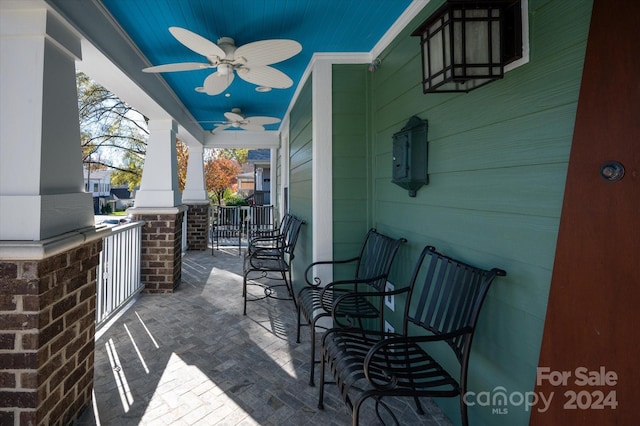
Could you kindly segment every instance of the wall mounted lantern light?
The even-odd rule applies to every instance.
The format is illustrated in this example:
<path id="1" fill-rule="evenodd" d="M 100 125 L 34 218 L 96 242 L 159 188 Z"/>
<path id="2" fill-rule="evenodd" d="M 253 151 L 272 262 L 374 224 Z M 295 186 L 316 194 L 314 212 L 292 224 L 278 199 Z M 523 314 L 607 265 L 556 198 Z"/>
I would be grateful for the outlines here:
<path id="1" fill-rule="evenodd" d="M 437 92 L 467 92 L 504 76 L 504 65 L 522 57 L 522 28 L 521 6 L 519 0 L 480 0 L 476 1 L 460 0 L 449 0 L 426 20 L 412 35 L 421 37 L 423 78 L 422 82 L 424 93 Z"/>

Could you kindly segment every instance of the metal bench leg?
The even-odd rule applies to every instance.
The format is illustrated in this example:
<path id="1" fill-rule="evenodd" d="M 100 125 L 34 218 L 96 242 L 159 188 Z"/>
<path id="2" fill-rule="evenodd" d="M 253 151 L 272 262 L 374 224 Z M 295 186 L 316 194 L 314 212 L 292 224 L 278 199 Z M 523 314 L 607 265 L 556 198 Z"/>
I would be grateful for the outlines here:
<path id="1" fill-rule="evenodd" d="M 314 379 L 315 367 L 316 363 L 315 354 L 315 338 L 316 340 L 315 325 L 316 323 L 315 320 L 310 323 L 311 346 L 310 351 L 310 363 L 309 367 L 310 371 L 309 386 L 315 386 Z"/>
<path id="2" fill-rule="evenodd" d="M 243 283 L 243 301 L 244 305 L 243 310 L 243 315 L 246 315 L 247 297 L 247 277 L 248 273 L 246 273 L 244 274 Z"/>
<path id="3" fill-rule="evenodd" d="M 324 391 L 325 379 L 324 381 L 325 373 L 325 363 L 324 354 L 321 354 L 321 378 L 319 390 L 319 394 L 318 409 L 319 409 L 323 410 L 324 408 L 323 402 L 324 396 Z M 312 364 L 312 368 L 314 368 L 316 364 Z"/>
<path id="4" fill-rule="evenodd" d="M 468 426 L 468 408 L 464 401 L 464 393 L 461 393 L 460 397 L 461 411 L 461 420 L 462 426 Z"/>
<path id="5" fill-rule="evenodd" d="M 301 320 L 301 309 L 300 305 L 297 305 L 297 326 L 296 343 L 300 343 L 300 338 Z"/>
<path id="6" fill-rule="evenodd" d="M 358 426 L 359 422 L 359 414 L 360 408 L 366 397 L 357 400 L 353 408 L 352 417 L 352 426 Z"/>
<path id="7" fill-rule="evenodd" d="M 414 397 L 414 401 L 416 406 L 416 410 L 420 415 L 424 415 L 425 413 L 422 407 L 418 397 Z"/>

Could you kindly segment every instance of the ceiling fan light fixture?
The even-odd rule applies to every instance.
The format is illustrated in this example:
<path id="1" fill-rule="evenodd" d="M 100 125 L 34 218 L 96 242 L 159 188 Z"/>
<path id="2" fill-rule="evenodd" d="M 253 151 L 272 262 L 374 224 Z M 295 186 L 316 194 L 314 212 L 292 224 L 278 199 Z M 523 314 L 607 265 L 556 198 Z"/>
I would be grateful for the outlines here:
<path id="1" fill-rule="evenodd" d="M 303 48 L 296 40 L 276 39 L 256 41 L 237 47 L 233 39 L 229 37 L 222 37 L 218 39 L 218 45 L 198 34 L 184 28 L 170 26 L 169 31 L 176 40 L 192 51 L 201 55 L 207 59 L 207 63 L 195 62 L 183 62 L 160 65 L 144 68 L 143 72 L 172 72 L 198 70 L 210 68 L 218 68 L 215 72 L 206 78 L 201 88 L 195 88 L 198 92 L 213 96 L 223 93 L 232 83 L 236 73 L 244 80 L 252 84 L 267 87 L 268 91 L 274 88 L 289 88 L 294 83 L 286 74 L 270 65 L 289 59 L 299 53 Z"/>
<path id="2" fill-rule="evenodd" d="M 224 75 L 228 75 L 233 72 L 233 67 L 229 64 L 221 64 L 219 65 L 218 66 L 218 70 L 219 74 Z"/>

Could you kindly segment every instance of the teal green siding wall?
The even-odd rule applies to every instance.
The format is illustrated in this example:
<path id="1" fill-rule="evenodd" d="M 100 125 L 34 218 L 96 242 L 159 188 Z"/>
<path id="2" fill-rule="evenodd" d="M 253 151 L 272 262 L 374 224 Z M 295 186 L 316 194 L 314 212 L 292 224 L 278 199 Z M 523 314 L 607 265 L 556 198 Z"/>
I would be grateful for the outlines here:
<path id="1" fill-rule="evenodd" d="M 290 137 L 289 150 L 290 162 L 289 209 L 291 213 L 306 221 L 300 232 L 300 236 L 295 251 L 295 258 L 292 271 L 294 286 L 298 287 L 305 268 L 312 260 L 312 174 L 312 98 L 311 79 L 310 77 L 302 90 L 295 105 L 292 109 L 290 116 Z"/>
<path id="2" fill-rule="evenodd" d="M 399 255 L 395 286 L 406 284 L 414 260 L 423 246 L 429 244 L 450 255 L 484 267 L 499 267 L 508 271 L 508 277 L 498 279 L 491 290 L 480 319 L 470 366 L 470 391 L 492 391 L 500 385 L 509 393 L 531 391 L 534 385 L 552 270 L 568 160 L 591 10 L 591 1 L 530 1 L 530 62 L 506 74 L 504 79 L 466 94 L 423 94 L 421 86 L 421 61 L 418 39 L 409 35 L 442 2 L 434 0 L 383 54 L 381 66 L 373 75 L 371 97 L 373 192 L 371 203 L 374 226 L 407 237 L 409 249 Z M 413 114 L 429 121 L 429 185 L 422 187 L 415 198 L 410 198 L 405 190 L 391 183 L 391 138 Z M 478 425 L 527 425 L 529 416 L 523 406 L 509 406 L 507 415 L 492 414 L 492 406 L 475 406 L 470 409 L 471 423 Z M 437 400 L 455 423 L 459 422 L 458 400 Z"/>
<path id="3" fill-rule="evenodd" d="M 334 232 L 336 256 L 353 252 L 362 238 L 356 235 L 373 226 L 390 235 L 410 240 L 400 251 L 390 276 L 396 287 L 407 285 L 417 255 L 426 244 L 434 245 L 442 252 L 482 267 L 503 267 L 509 276 L 498 279 L 491 290 L 481 315 L 470 364 L 469 384 L 471 392 L 491 392 L 502 386 L 509 395 L 533 390 L 543 330 L 565 182 L 592 4 L 590 0 L 529 0 L 530 62 L 506 74 L 505 78 L 466 94 L 423 94 L 421 86 L 421 61 L 418 38 L 409 36 L 443 1 L 433 0 L 381 55 L 382 63 L 376 72 L 370 73 L 357 66 L 334 66 L 333 137 Z M 391 136 L 402 128 L 412 115 L 429 120 L 429 185 L 422 187 L 415 198 L 408 197 L 407 191 L 391 183 Z M 291 210 L 311 222 L 311 90 L 308 82 L 293 110 L 291 120 Z M 528 425 L 529 413 L 523 405 L 505 406 L 509 414 L 493 414 L 492 407 L 476 405 L 469 409 L 472 425 Z M 437 400 L 455 424 L 459 422 L 458 399 Z M 311 259 L 311 235 L 308 226 L 298 266 Z M 394 324 L 399 326 L 397 314 L 388 312 Z M 396 300 L 396 312 L 401 311 L 402 300 Z"/>
<path id="4" fill-rule="evenodd" d="M 368 202 L 370 198 L 370 155 L 367 130 L 368 122 L 368 73 L 366 65 L 334 65 L 332 98 L 333 108 L 332 154 L 333 164 L 332 176 L 333 194 L 333 251 L 334 259 L 346 259 L 356 256 L 359 252 L 365 235 L 370 225 Z M 336 269 L 334 279 L 340 279 L 341 271 Z"/>

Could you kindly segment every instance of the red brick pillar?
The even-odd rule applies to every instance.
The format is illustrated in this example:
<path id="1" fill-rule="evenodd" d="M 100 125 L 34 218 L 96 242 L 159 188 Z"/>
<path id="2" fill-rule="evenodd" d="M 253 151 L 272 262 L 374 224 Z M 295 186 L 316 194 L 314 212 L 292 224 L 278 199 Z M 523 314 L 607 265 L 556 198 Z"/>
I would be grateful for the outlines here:
<path id="1" fill-rule="evenodd" d="M 189 250 L 198 250 L 203 251 L 208 249 L 209 233 L 209 211 L 210 207 L 208 202 L 205 204 L 189 204 L 187 214 L 187 242 Z"/>
<path id="2" fill-rule="evenodd" d="M 67 425 L 77 419 L 82 410 L 90 404 L 93 382 L 96 292 L 96 271 L 102 246 L 102 237 L 97 232 L 90 237 L 58 239 L 52 242 L 22 243 L 3 242 L 0 246 L 0 359 L 0 425 Z M 24 257 L 17 261 L 12 257 Z"/>
<path id="3" fill-rule="evenodd" d="M 145 293 L 173 293 L 180 283 L 181 279 L 183 222 L 187 208 L 182 206 L 171 208 L 133 208 L 128 211 L 135 221 L 145 221 L 142 233 L 141 262 L 141 279 L 145 286 Z"/>

